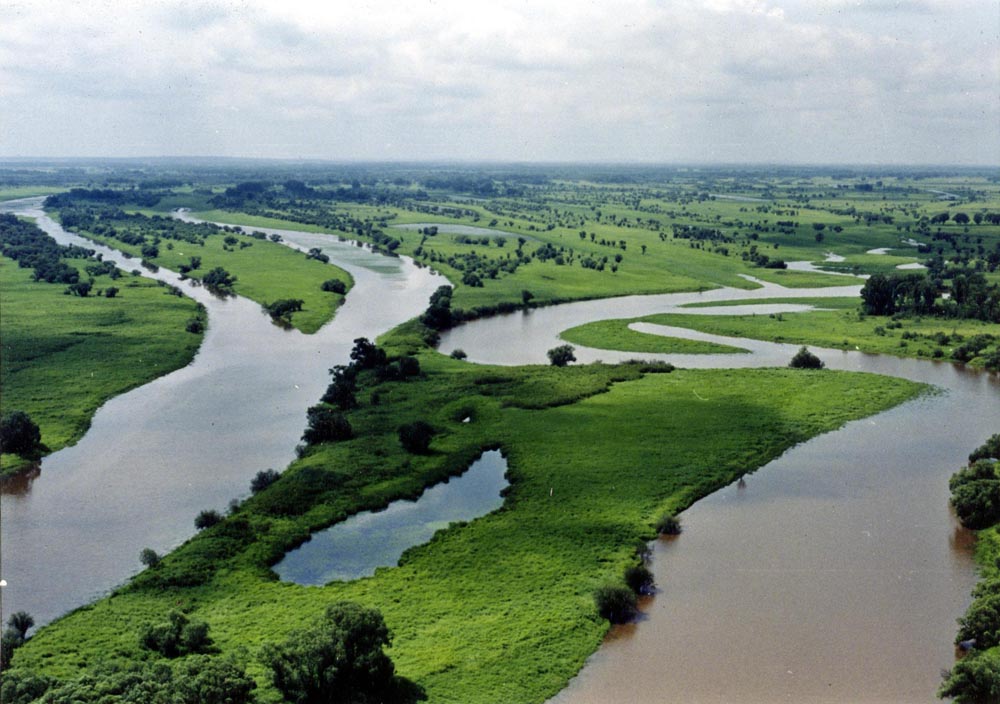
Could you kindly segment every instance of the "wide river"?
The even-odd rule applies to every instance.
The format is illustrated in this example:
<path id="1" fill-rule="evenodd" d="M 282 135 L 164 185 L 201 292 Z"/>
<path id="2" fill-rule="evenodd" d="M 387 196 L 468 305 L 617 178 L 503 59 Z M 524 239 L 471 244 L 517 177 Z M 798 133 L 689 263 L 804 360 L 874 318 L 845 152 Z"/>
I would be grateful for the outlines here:
<path id="1" fill-rule="evenodd" d="M 975 577 L 968 534 L 957 527 L 948 509 L 947 479 L 972 449 L 1000 428 L 1000 383 L 996 377 L 947 364 L 814 349 L 833 368 L 892 374 L 936 385 L 942 390 L 797 446 L 743 481 L 718 492 L 684 512 L 684 535 L 655 545 L 653 566 L 661 592 L 646 603 L 639 623 L 616 629 L 557 702 L 932 702 L 940 670 L 953 664 L 955 620 L 965 609 Z M 316 402 L 328 382 L 327 368 L 345 362 L 354 337 L 376 335 L 419 313 L 442 279 L 404 259 L 389 259 L 324 235 L 276 231 L 297 247 L 319 246 L 357 282 L 334 321 L 312 336 L 275 327 L 256 304 L 239 298 L 220 300 L 186 283 L 177 284 L 208 307 L 209 331 L 193 364 L 104 404 L 81 443 L 45 458 L 39 477 L 7 489 L 2 497 L 3 611 L 28 610 L 41 624 L 98 596 L 136 572 L 142 547 L 165 551 L 192 535 L 194 515 L 247 494 L 249 479 L 262 468 L 287 466 L 304 426 L 306 408 Z M 857 295 L 857 286 L 793 292 L 771 285 L 750 291 L 727 289 L 695 294 L 631 297 L 569 304 L 473 322 L 444 335 L 441 351 L 463 348 L 472 361 L 502 364 L 543 363 L 560 330 L 592 320 L 667 311 L 688 302 L 811 295 Z M 740 340 L 753 354 L 664 356 L 681 367 L 784 366 L 796 347 Z M 45 217 L 34 199 L 1 205 L 33 218 L 60 242 L 82 242 Z M 577 348 L 580 361 L 622 359 L 633 355 Z M 94 247 L 132 269 L 134 265 L 106 248 Z M 680 309 L 695 315 L 724 309 Z M 177 280 L 162 268 L 158 278 Z"/>

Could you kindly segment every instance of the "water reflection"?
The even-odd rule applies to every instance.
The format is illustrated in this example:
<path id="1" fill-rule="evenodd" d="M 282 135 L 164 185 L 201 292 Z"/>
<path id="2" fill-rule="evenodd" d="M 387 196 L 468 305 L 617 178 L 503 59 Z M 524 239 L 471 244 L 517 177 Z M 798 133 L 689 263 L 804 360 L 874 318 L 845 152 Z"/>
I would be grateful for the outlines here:
<path id="1" fill-rule="evenodd" d="M 456 521 L 470 521 L 500 508 L 503 502 L 501 491 L 509 485 L 505 478 L 507 463 L 498 450 L 484 452 L 462 475 L 428 488 L 417 500 L 403 500 L 392 503 L 383 510 L 363 512 L 314 535 L 309 542 L 290 552 L 274 569 L 283 580 L 309 585 L 323 585 L 335 580 L 351 580 L 373 575 L 378 567 L 395 566 L 405 550 L 427 542 L 437 531 Z"/>

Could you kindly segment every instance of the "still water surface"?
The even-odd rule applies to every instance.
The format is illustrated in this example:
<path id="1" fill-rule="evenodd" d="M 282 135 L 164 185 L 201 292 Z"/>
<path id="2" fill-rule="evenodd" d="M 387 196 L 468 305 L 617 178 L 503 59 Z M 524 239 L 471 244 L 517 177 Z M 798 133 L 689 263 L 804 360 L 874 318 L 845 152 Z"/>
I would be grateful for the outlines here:
<path id="1" fill-rule="evenodd" d="M 472 520 L 500 508 L 503 502 L 502 490 L 509 485 L 505 478 L 507 463 L 498 450 L 484 452 L 463 474 L 428 488 L 415 500 L 395 501 L 383 510 L 362 512 L 313 535 L 310 541 L 290 552 L 273 569 L 284 580 L 306 585 L 323 585 L 335 580 L 347 581 L 373 575 L 378 567 L 395 566 L 406 549 L 428 542 L 438 530 L 444 529 L 452 522 Z"/>

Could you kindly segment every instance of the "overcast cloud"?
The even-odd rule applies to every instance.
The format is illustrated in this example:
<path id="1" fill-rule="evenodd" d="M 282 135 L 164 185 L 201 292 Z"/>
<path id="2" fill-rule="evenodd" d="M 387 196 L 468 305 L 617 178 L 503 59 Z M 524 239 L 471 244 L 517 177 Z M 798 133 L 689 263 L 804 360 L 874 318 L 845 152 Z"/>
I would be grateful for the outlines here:
<path id="1" fill-rule="evenodd" d="M 340 160 L 458 160 L 963 164 L 1000 165 L 1000 4 L 994 0 L 560 0 L 306 1 L 223 0 L 215 2 L 92 0 L 85 2 L 3 0 L 0 11 L 0 156 L 126 156 L 197 155 L 318 158 Z"/>

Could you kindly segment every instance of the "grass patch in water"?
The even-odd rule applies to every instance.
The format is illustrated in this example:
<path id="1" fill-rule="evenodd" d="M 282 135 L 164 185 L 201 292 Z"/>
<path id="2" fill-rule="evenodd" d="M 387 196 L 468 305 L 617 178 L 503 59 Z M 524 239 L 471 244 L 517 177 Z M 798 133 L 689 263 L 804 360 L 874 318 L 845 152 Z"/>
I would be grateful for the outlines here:
<path id="1" fill-rule="evenodd" d="M 595 321 L 571 328 L 560 333 L 559 337 L 568 342 L 597 349 L 644 353 L 710 354 L 727 353 L 746 353 L 745 349 L 737 347 L 708 342 L 644 333 L 632 330 L 628 326 L 632 323 L 646 320 L 641 318 L 636 318 Z"/>

